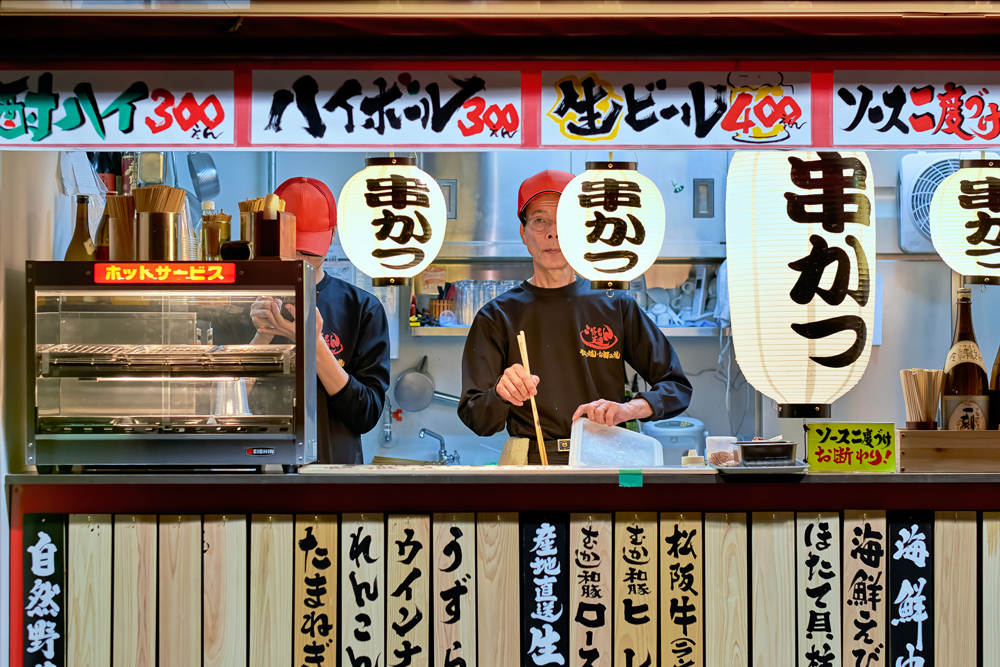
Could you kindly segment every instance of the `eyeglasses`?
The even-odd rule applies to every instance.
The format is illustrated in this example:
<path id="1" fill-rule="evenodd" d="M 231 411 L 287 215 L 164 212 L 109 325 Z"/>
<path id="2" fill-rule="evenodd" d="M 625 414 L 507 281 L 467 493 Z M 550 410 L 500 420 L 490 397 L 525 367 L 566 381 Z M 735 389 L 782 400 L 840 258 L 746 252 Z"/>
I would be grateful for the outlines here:
<path id="1" fill-rule="evenodd" d="M 549 232 L 547 231 L 551 228 L 555 229 L 556 221 L 541 217 L 534 217 L 525 224 L 531 232 L 539 234 Z"/>

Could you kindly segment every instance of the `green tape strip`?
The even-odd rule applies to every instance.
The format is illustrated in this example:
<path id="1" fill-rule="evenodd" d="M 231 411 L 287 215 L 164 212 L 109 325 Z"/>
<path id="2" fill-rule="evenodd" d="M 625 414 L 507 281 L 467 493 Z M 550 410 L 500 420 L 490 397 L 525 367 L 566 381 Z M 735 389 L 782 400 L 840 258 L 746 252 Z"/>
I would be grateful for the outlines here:
<path id="1" fill-rule="evenodd" d="M 619 472 L 619 487 L 642 487 L 642 471 L 638 469 L 633 470 L 627 469 L 621 469 Z"/>

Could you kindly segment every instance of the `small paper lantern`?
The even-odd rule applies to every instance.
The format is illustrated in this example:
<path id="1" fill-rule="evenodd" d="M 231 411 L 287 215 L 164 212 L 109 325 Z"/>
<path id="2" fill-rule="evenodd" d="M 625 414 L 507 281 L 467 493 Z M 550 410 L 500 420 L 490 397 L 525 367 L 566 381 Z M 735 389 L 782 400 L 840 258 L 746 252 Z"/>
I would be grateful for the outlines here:
<path id="1" fill-rule="evenodd" d="M 406 284 L 409 278 L 421 272 L 435 259 L 443 244 L 446 225 L 446 209 L 443 195 L 436 181 L 416 166 L 413 158 L 366 158 L 366 168 L 353 176 L 344 186 L 339 199 L 341 244 L 349 259 L 363 272 L 372 278 L 373 286 L 393 286 Z"/>
<path id="2" fill-rule="evenodd" d="M 930 208 L 930 229 L 934 246 L 943 259 L 953 270 L 966 277 L 966 283 L 989 284 L 1000 284 L 1000 160 L 965 160 L 958 171 L 946 178 L 935 191 Z"/>
<path id="3" fill-rule="evenodd" d="M 750 384 L 779 403 L 779 417 L 829 417 L 829 404 L 850 390 L 864 373 L 870 355 L 874 325 L 873 263 L 875 259 L 875 221 L 870 200 L 874 190 L 870 163 L 864 153 L 808 152 L 791 153 L 739 151 L 734 157 L 727 177 L 726 232 L 732 330 L 737 361 Z"/>
<path id="4" fill-rule="evenodd" d="M 590 281 L 594 289 L 628 289 L 630 281 L 643 274 L 656 260 L 662 245 L 665 223 L 663 198 L 653 182 L 636 171 L 636 162 L 588 162 L 586 171 L 569 182 L 560 197 L 557 212 L 557 227 L 560 246 L 564 256 L 575 271 Z"/>

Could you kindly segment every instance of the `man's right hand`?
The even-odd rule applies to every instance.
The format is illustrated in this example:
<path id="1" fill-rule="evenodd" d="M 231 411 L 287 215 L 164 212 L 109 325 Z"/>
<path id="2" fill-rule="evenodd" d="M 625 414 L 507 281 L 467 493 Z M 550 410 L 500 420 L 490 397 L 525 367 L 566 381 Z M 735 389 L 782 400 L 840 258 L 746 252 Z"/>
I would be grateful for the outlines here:
<path id="1" fill-rule="evenodd" d="M 530 375 L 521 364 L 514 364 L 505 370 L 496 386 L 496 392 L 501 399 L 515 406 L 521 406 L 533 396 L 537 394 L 537 386 L 540 380 L 538 376 Z"/>
<path id="2" fill-rule="evenodd" d="M 250 312 L 251 318 L 259 333 L 272 336 L 277 335 L 295 339 L 295 328 L 294 321 L 287 321 L 281 314 L 282 302 L 281 298 L 263 296 L 257 298 L 251 307 Z M 293 305 L 288 305 L 289 312 L 294 318 L 295 314 Z"/>

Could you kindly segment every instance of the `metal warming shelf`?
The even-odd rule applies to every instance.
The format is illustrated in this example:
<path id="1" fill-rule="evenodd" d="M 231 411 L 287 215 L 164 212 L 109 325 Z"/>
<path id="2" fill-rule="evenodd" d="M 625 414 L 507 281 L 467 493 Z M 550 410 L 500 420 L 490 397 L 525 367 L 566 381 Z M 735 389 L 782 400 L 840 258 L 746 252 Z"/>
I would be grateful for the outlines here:
<path id="1" fill-rule="evenodd" d="M 295 372 L 295 345 L 120 345 L 82 344 L 44 344 L 37 346 L 38 373 L 40 377 L 114 376 L 140 374 L 173 375 L 193 372 L 226 374 L 289 374 Z"/>

